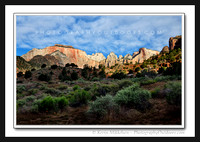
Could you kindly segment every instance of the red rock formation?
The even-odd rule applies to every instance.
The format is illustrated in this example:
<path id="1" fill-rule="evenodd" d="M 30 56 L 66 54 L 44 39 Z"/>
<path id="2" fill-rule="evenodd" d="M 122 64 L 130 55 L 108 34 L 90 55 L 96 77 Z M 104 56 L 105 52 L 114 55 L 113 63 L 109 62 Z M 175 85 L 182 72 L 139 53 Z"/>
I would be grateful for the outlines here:
<path id="1" fill-rule="evenodd" d="M 96 61 L 88 58 L 86 52 L 78 49 L 70 48 L 63 48 L 63 46 L 59 47 L 61 46 L 55 45 L 57 46 L 50 46 L 43 49 L 37 49 L 35 48 L 30 51 L 27 53 L 21 56 L 27 61 L 30 61 L 34 56 L 39 55 L 46 56 L 44 55 L 50 54 L 58 50 L 59 51 L 64 54 L 66 55 L 67 59 L 65 64 L 68 63 L 74 63 L 79 66 L 77 67 L 83 68 L 84 65 L 87 64 L 90 66 L 93 66 L 98 67 L 99 63 L 99 62 Z M 68 45 L 67 47 L 69 47 Z"/>
<path id="2" fill-rule="evenodd" d="M 170 36 L 169 43 L 169 50 L 172 50 L 177 47 L 181 47 L 181 42 L 182 36 L 180 35 L 181 36 L 171 37 Z"/>

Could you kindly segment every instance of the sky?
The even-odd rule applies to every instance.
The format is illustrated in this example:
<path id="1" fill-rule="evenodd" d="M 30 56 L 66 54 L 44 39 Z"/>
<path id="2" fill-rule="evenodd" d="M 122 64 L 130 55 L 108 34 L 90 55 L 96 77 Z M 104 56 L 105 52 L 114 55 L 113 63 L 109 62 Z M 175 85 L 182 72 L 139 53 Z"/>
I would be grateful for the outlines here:
<path id="1" fill-rule="evenodd" d="M 80 16 L 46 16 L 38 16 L 34 15 L 30 16 L 24 16 L 18 15 L 16 21 L 16 38 L 17 56 L 20 56 L 26 53 L 33 48 L 37 48 L 40 49 L 57 44 L 70 45 L 77 49 L 84 50 L 87 54 L 91 55 L 93 53 L 103 53 L 106 58 L 110 52 L 114 52 L 117 56 L 121 55 L 132 54 L 137 51 L 141 48 L 144 47 L 149 49 L 161 51 L 163 47 L 169 45 L 169 38 L 178 35 L 182 34 L 181 20 L 181 16 L 124 16 Z"/>

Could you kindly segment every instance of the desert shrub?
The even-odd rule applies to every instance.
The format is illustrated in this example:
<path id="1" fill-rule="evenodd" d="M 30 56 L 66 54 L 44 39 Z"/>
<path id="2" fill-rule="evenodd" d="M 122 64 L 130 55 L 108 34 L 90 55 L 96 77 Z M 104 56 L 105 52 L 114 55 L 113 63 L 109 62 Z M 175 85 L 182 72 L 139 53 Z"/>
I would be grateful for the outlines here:
<path id="1" fill-rule="evenodd" d="M 74 71 L 71 73 L 71 79 L 73 80 L 77 80 L 78 78 L 78 73 Z"/>
<path id="2" fill-rule="evenodd" d="M 46 88 L 44 91 L 45 93 L 50 94 L 54 96 L 58 96 L 63 93 L 61 91 L 54 88 Z"/>
<path id="3" fill-rule="evenodd" d="M 136 67 L 135 70 L 135 72 L 137 72 L 141 70 L 141 68 L 140 67 Z"/>
<path id="4" fill-rule="evenodd" d="M 165 90 L 167 102 L 170 104 L 180 106 L 181 104 L 181 89 L 182 91 L 181 86 L 181 82 L 177 82 L 177 81 L 175 82 L 171 82 L 165 85 Z"/>
<path id="5" fill-rule="evenodd" d="M 149 80 L 143 81 L 139 84 L 143 85 L 146 85 L 156 83 L 156 80 L 152 79 L 147 79 Z"/>
<path id="6" fill-rule="evenodd" d="M 57 104 L 59 109 L 63 109 L 65 107 L 69 104 L 68 99 L 67 101 L 66 97 L 63 96 L 61 97 L 56 98 L 56 104 Z"/>
<path id="7" fill-rule="evenodd" d="M 49 88 L 44 84 L 42 84 L 42 86 L 38 89 L 43 90 L 45 90 Z"/>
<path id="8" fill-rule="evenodd" d="M 17 101 L 17 105 L 18 107 L 22 107 L 26 104 L 26 100 L 22 99 L 18 100 Z"/>
<path id="9" fill-rule="evenodd" d="M 139 88 L 139 85 L 138 84 L 134 84 L 134 85 L 128 87 L 123 89 L 123 90 L 118 91 L 115 97 L 114 96 L 114 100 L 117 104 L 126 106 L 127 107 L 134 107 L 134 108 L 139 110 L 141 111 L 145 111 L 150 105 L 151 104 L 147 101 L 151 98 L 151 93 L 149 91 Z"/>
<path id="10" fill-rule="evenodd" d="M 63 81 L 71 81 L 72 80 L 71 77 L 66 75 L 67 74 L 64 75 L 60 74 L 59 77 L 60 80 Z"/>
<path id="11" fill-rule="evenodd" d="M 151 91 L 151 94 L 152 98 L 161 98 L 160 89 L 161 88 L 155 88 L 155 89 Z"/>
<path id="12" fill-rule="evenodd" d="M 31 71 L 26 71 L 24 77 L 25 79 L 26 77 L 26 79 L 31 77 L 32 75 Z"/>
<path id="13" fill-rule="evenodd" d="M 32 89 L 28 90 L 29 94 L 34 95 L 40 90 L 37 89 Z"/>
<path id="14" fill-rule="evenodd" d="M 106 77 L 105 70 L 103 67 L 99 73 L 100 78 L 105 78 Z"/>
<path id="15" fill-rule="evenodd" d="M 54 110 L 56 109 L 56 104 L 54 98 L 52 96 L 48 96 L 44 98 L 38 106 L 39 111 L 42 112 Z"/>
<path id="16" fill-rule="evenodd" d="M 133 82 L 130 80 L 121 80 L 123 81 L 119 81 L 118 84 L 120 89 L 125 88 L 123 87 L 127 87 L 133 85 Z"/>
<path id="17" fill-rule="evenodd" d="M 143 80 L 146 80 L 146 77 L 135 77 L 137 78 L 132 78 L 131 81 L 134 82 L 139 82 Z"/>
<path id="18" fill-rule="evenodd" d="M 129 74 L 133 74 L 133 70 L 129 69 Z"/>
<path id="19" fill-rule="evenodd" d="M 23 76 L 23 72 L 18 72 L 17 75 L 17 77 L 22 77 Z"/>
<path id="20" fill-rule="evenodd" d="M 20 93 L 17 93 L 17 99 L 23 98 L 25 95 Z"/>
<path id="21" fill-rule="evenodd" d="M 17 85 L 17 94 L 20 93 L 21 93 L 26 90 L 26 87 L 23 85 Z"/>
<path id="22" fill-rule="evenodd" d="M 112 74 L 111 77 L 112 78 L 122 80 L 120 79 L 126 78 L 126 74 L 125 74 L 122 72 L 116 72 Z"/>
<path id="23" fill-rule="evenodd" d="M 53 65 L 52 64 L 51 69 L 57 69 L 58 66 L 57 65 Z"/>
<path id="24" fill-rule="evenodd" d="M 99 86 L 95 88 L 96 89 L 92 91 L 95 91 L 93 93 L 93 97 L 96 98 L 96 96 L 104 96 L 109 93 L 109 94 L 114 95 L 115 95 L 115 93 L 119 90 L 119 86 L 116 84 L 108 84 L 110 85 L 104 84 L 103 84 L 99 85 Z"/>
<path id="25" fill-rule="evenodd" d="M 79 78 L 77 81 L 78 83 L 82 83 L 86 82 L 83 78 Z"/>
<path id="26" fill-rule="evenodd" d="M 57 89 L 62 90 L 64 90 L 68 88 L 68 86 L 66 85 L 61 85 L 57 87 Z"/>
<path id="27" fill-rule="evenodd" d="M 46 81 L 47 82 L 51 80 L 51 76 L 47 74 L 40 74 L 38 78 L 40 81 Z"/>
<path id="28" fill-rule="evenodd" d="M 79 85 L 75 85 L 73 88 L 74 91 L 80 89 L 80 86 Z"/>
<path id="29" fill-rule="evenodd" d="M 117 112 L 119 108 L 119 107 L 114 101 L 113 97 L 111 95 L 107 95 L 105 96 L 97 97 L 97 99 L 89 104 L 89 110 L 86 112 L 89 114 L 98 119 L 99 119 L 106 115 L 111 113 L 112 112 Z"/>
<path id="30" fill-rule="evenodd" d="M 35 96 L 29 96 L 26 98 L 26 102 L 32 102 L 35 98 Z"/>
<path id="31" fill-rule="evenodd" d="M 23 81 L 21 80 L 17 80 L 17 83 L 23 83 Z"/>
<path id="32" fill-rule="evenodd" d="M 70 106 L 75 107 L 80 106 L 84 104 L 87 104 L 88 102 L 91 98 L 91 97 L 90 93 L 84 90 L 78 89 L 76 90 L 72 92 L 71 91 L 69 95 L 71 96 L 69 100 L 69 102 Z"/>
<path id="33" fill-rule="evenodd" d="M 31 70 L 31 71 L 35 71 L 37 69 L 34 68 L 32 69 Z"/>
<path id="34" fill-rule="evenodd" d="M 46 64 L 42 64 L 41 68 L 45 68 L 46 66 Z"/>
<path id="35" fill-rule="evenodd" d="M 95 77 L 91 80 L 94 81 L 100 81 L 100 79 L 96 77 Z"/>

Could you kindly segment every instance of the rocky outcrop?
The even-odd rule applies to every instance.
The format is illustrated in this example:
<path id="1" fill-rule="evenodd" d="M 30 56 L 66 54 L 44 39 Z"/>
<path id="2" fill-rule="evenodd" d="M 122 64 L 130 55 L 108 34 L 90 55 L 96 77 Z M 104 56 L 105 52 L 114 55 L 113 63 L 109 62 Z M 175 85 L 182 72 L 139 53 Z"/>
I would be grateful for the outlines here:
<path id="1" fill-rule="evenodd" d="M 101 53 L 94 53 L 96 54 L 88 55 L 87 56 L 88 58 L 96 61 L 99 62 L 106 59 L 104 55 Z"/>
<path id="2" fill-rule="evenodd" d="M 34 56 L 39 55 L 44 56 L 48 54 L 50 54 L 56 51 L 58 51 L 64 54 L 67 58 L 65 59 L 63 64 L 70 63 L 75 63 L 80 68 L 84 68 L 82 67 L 86 64 L 90 65 L 88 66 L 98 67 L 99 63 L 99 62 L 92 59 L 88 58 L 86 52 L 78 49 L 73 48 L 69 48 L 69 46 L 65 47 L 64 47 L 60 45 L 56 44 L 55 46 L 50 46 L 43 49 L 37 49 L 35 48 L 30 51 L 22 56 L 26 61 L 30 61 Z"/>
<path id="3" fill-rule="evenodd" d="M 180 35 L 181 36 L 171 37 L 170 36 L 169 43 L 169 50 L 172 50 L 177 48 L 181 48 L 181 44 L 182 36 Z"/>
<path id="4" fill-rule="evenodd" d="M 131 60 L 133 57 L 129 54 L 128 54 L 124 56 L 124 60 L 125 59 Z"/>
<path id="5" fill-rule="evenodd" d="M 102 64 L 106 66 L 106 67 L 110 67 L 115 65 L 117 62 L 118 57 L 117 56 L 114 52 L 112 52 L 106 57 L 108 58 L 104 60 L 99 63 Z"/>
<path id="6" fill-rule="evenodd" d="M 169 51 L 169 47 L 168 46 L 164 46 L 162 50 L 161 49 L 161 53 L 168 53 Z"/>
<path id="7" fill-rule="evenodd" d="M 59 60 L 55 58 L 55 57 L 48 54 L 44 56 L 40 55 L 34 56 L 29 62 L 31 65 L 37 68 L 39 68 L 44 64 L 46 64 L 48 66 L 55 65 L 53 64 L 60 65 L 59 62 Z"/>
<path id="8" fill-rule="evenodd" d="M 21 56 L 22 57 L 31 64 L 40 68 L 41 64 L 47 64 L 47 66 L 49 66 L 55 64 L 61 66 L 66 66 L 64 65 L 68 63 L 72 63 L 77 64 L 79 68 L 83 68 L 85 64 L 89 64 L 87 65 L 90 66 L 98 68 L 99 64 L 102 64 L 108 67 L 114 66 L 116 64 L 120 64 L 131 63 L 135 64 L 135 62 L 140 63 L 152 56 L 160 53 L 157 51 L 152 50 L 144 48 L 140 48 L 138 52 L 134 52 L 132 56 L 128 54 L 123 57 L 121 54 L 118 59 L 114 52 L 111 52 L 105 59 L 105 56 L 101 53 L 96 53 L 91 55 L 87 55 L 86 52 L 78 49 L 76 49 L 71 46 L 56 44 L 57 45 L 47 47 L 43 49 L 37 49 L 35 48 L 30 51 L 27 53 Z"/>

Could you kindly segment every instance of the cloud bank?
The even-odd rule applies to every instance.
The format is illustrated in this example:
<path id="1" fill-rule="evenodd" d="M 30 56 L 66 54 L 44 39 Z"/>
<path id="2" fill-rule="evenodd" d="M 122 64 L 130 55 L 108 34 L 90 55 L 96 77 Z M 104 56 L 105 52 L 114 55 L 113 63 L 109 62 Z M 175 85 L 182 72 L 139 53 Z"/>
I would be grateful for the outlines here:
<path id="1" fill-rule="evenodd" d="M 181 16 L 17 16 L 16 25 L 17 51 L 17 55 L 20 56 L 33 48 L 44 48 L 48 46 L 52 46 L 55 44 L 59 44 L 70 45 L 78 49 L 84 50 L 88 54 L 99 52 L 103 53 L 106 57 L 111 51 L 118 55 L 125 55 L 129 53 L 131 54 L 134 52 L 139 50 L 139 48 L 144 47 L 154 50 L 162 50 L 163 46 L 168 45 L 168 41 L 170 37 L 183 34 L 181 32 Z"/>

